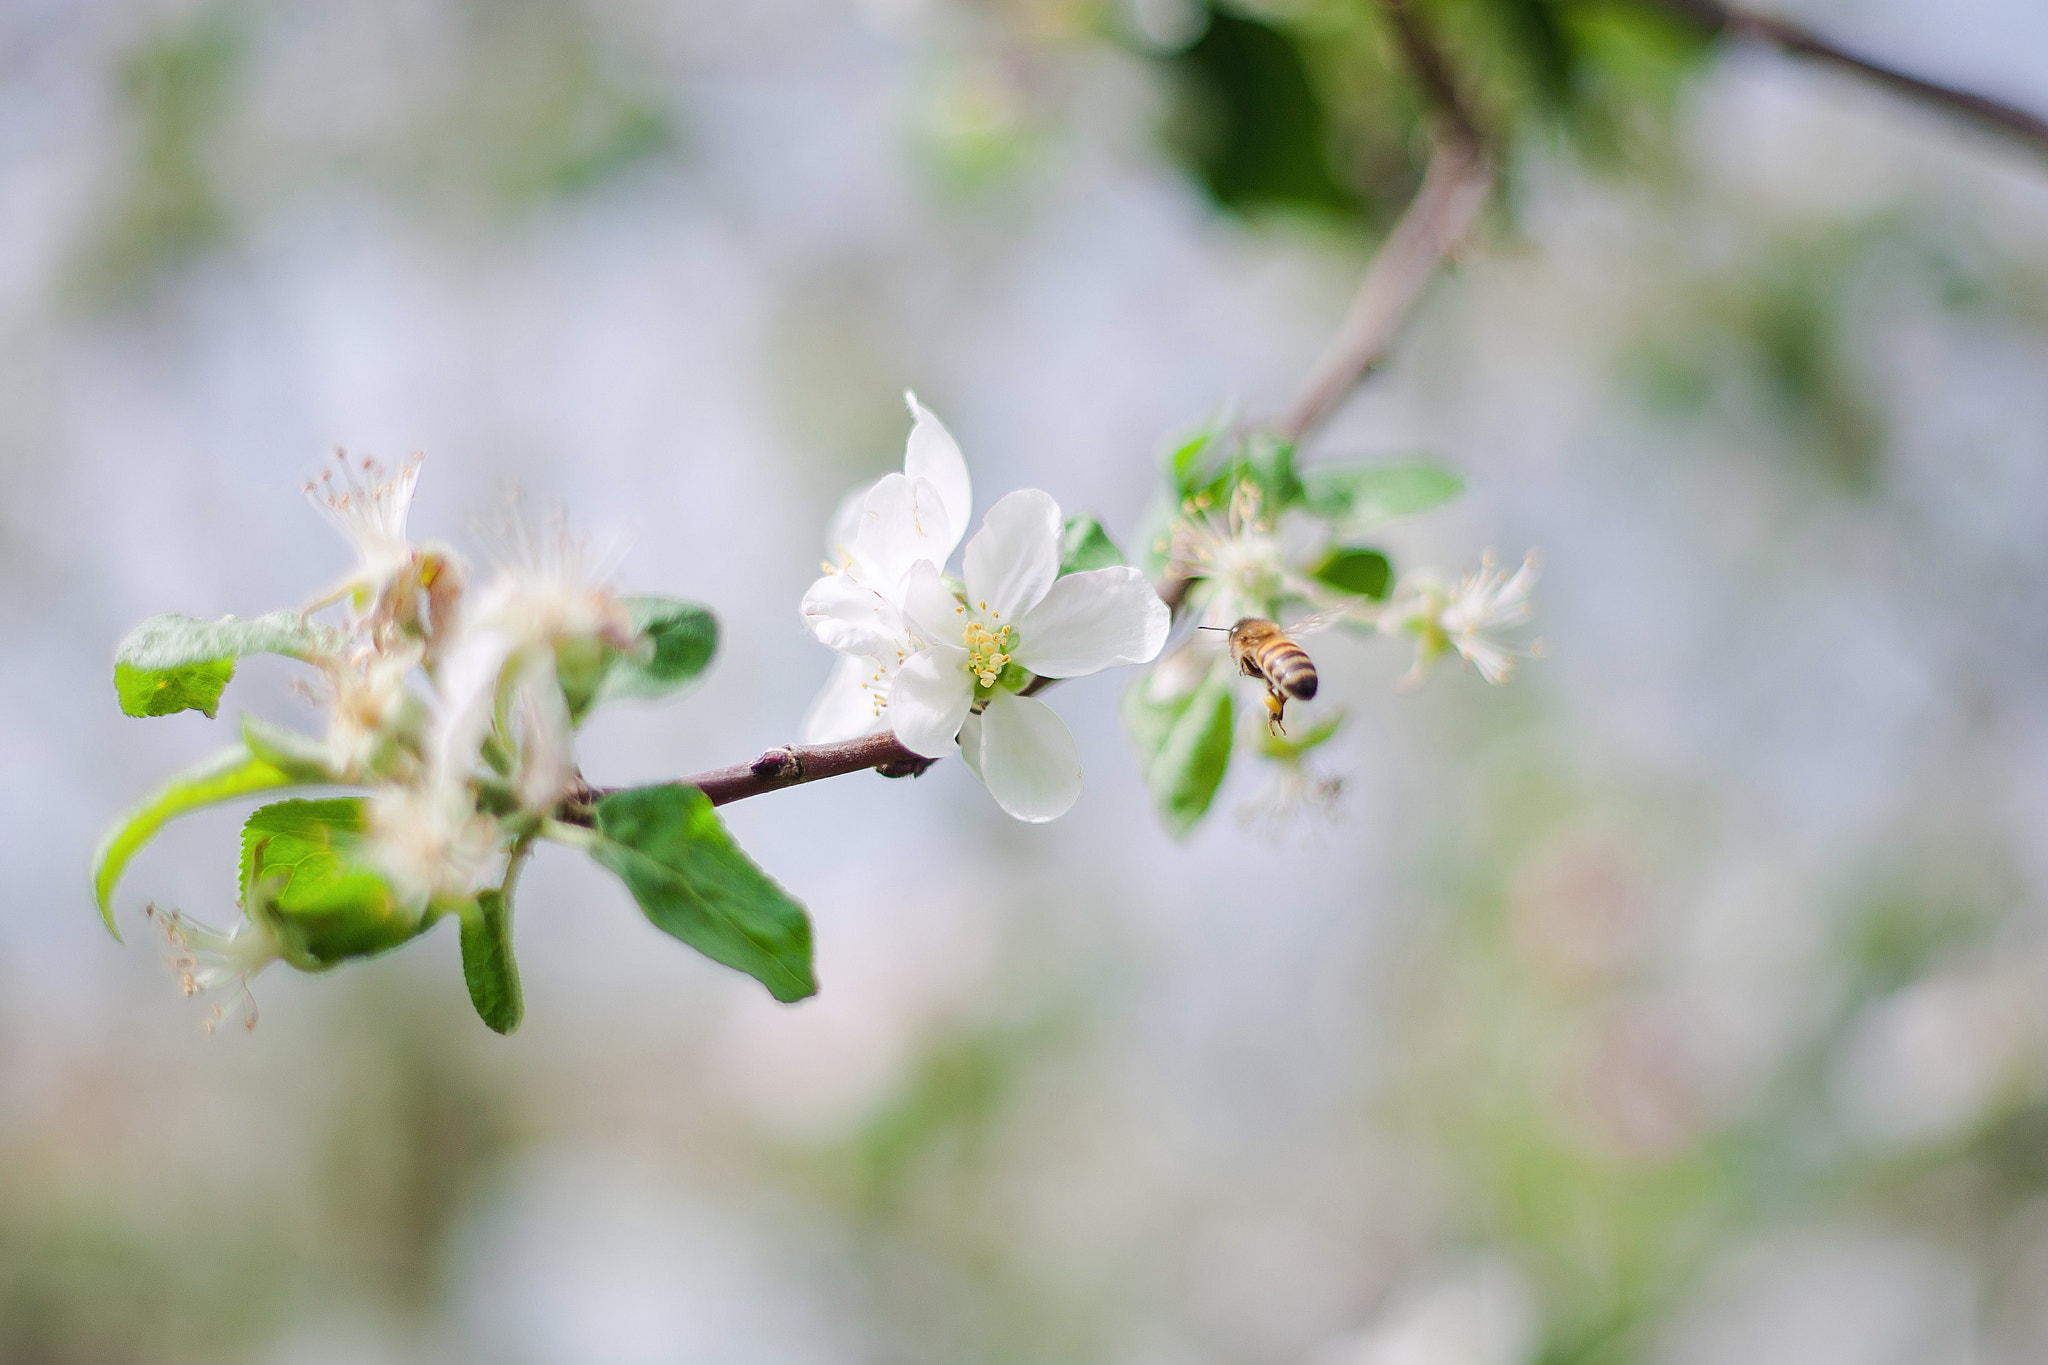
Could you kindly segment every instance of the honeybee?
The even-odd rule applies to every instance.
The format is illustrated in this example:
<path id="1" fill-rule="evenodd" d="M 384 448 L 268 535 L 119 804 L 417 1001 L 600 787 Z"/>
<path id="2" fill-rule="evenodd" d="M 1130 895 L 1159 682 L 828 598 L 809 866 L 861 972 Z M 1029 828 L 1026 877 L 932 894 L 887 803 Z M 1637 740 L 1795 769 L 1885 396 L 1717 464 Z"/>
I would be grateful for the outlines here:
<path id="1" fill-rule="evenodd" d="M 1287 700 L 1311 700 L 1317 693 L 1318 677 L 1314 662 L 1293 637 L 1312 634 L 1335 623 L 1347 610 L 1341 606 L 1304 618 L 1284 628 L 1269 619 L 1250 617 L 1241 619 L 1227 630 L 1229 650 L 1242 675 L 1262 678 L 1267 687 L 1265 698 L 1270 733 L 1285 736 L 1284 711 Z M 1221 631 L 1222 627 L 1203 627 Z"/>

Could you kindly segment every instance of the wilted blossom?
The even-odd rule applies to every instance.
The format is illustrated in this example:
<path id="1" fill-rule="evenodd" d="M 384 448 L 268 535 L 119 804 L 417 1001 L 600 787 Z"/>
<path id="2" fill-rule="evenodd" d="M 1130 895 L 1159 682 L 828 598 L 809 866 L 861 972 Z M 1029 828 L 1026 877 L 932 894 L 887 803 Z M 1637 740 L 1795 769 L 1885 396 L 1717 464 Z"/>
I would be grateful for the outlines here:
<path id="1" fill-rule="evenodd" d="M 830 538 L 834 558 L 802 601 L 804 620 L 821 641 L 846 655 L 807 719 L 805 739 L 820 742 L 892 728 L 903 745 L 929 758 L 960 753 L 1008 813 L 1041 822 L 1065 812 L 1079 795 L 1081 766 L 1071 736 L 1050 707 L 1017 693 L 1037 678 L 1071 677 L 1154 658 L 1166 638 L 1168 611 L 1139 570 L 1119 567 L 1059 576 L 1063 520 L 1055 500 L 1035 489 L 1013 493 L 996 503 L 964 553 L 961 583 L 946 579 L 943 569 L 969 520 L 971 486 L 957 446 L 938 419 L 910 396 L 915 422 L 902 474 L 891 474 L 843 505 Z"/>
<path id="2" fill-rule="evenodd" d="M 405 524 L 420 468 L 417 458 L 390 475 L 374 460 L 345 460 L 307 490 L 315 506 L 348 540 L 358 559 L 340 585 L 307 610 L 341 608 L 341 626 L 308 632 L 306 658 L 323 676 L 309 691 L 326 711 L 324 744 L 312 748 L 335 783 L 364 788 L 365 829 L 355 857 L 389 889 L 393 903 L 419 923 L 465 904 L 500 874 L 509 847 L 533 833 L 577 782 L 569 689 L 588 701 L 612 660 L 639 640 L 632 617 L 608 580 L 625 546 L 621 538 L 578 536 L 559 517 L 539 526 L 508 517 L 501 563 L 477 586 L 452 551 L 412 545 Z M 176 913 L 159 916 L 188 993 L 240 986 L 282 952 L 259 907 L 247 906 L 234 929 L 219 933 Z"/>
<path id="3" fill-rule="evenodd" d="M 1500 568 L 1490 553 L 1483 557 L 1479 569 L 1465 573 L 1453 589 L 1432 574 L 1418 573 L 1405 580 L 1382 615 L 1378 626 L 1383 634 L 1406 633 L 1415 637 L 1416 659 L 1403 684 L 1414 686 L 1428 665 L 1448 650 L 1454 649 L 1490 683 L 1501 685 L 1511 680 L 1517 658 L 1536 657 L 1541 645 L 1520 643 L 1512 633 L 1532 619 L 1530 596 L 1539 573 L 1539 556 L 1532 550 L 1513 572 Z"/>
<path id="4" fill-rule="evenodd" d="M 1328 546 L 1328 528 L 1310 516 L 1291 515 L 1278 521 L 1265 513 L 1259 485 L 1248 479 L 1239 482 L 1220 512 L 1205 494 L 1185 501 L 1165 543 L 1169 573 L 1195 584 L 1189 596 L 1203 608 L 1203 623 L 1227 627 L 1243 617 L 1272 617 L 1284 599 L 1324 603 L 1335 599 L 1332 590 L 1310 578 L 1304 570 L 1323 556 Z"/>
<path id="5" fill-rule="evenodd" d="M 257 1015 L 248 982 L 261 970 L 284 956 L 274 933 L 258 919 L 244 918 L 227 931 L 213 930 L 176 911 L 161 912 L 152 904 L 145 911 L 164 933 L 170 948 L 171 965 L 178 972 L 185 995 L 193 996 L 231 990 L 239 992 L 239 1006 L 245 1026 L 253 1028 Z M 209 1033 L 227 1017 L 229 1005 L 217 1001 L 210 1008 L 206 1022 Z"/>

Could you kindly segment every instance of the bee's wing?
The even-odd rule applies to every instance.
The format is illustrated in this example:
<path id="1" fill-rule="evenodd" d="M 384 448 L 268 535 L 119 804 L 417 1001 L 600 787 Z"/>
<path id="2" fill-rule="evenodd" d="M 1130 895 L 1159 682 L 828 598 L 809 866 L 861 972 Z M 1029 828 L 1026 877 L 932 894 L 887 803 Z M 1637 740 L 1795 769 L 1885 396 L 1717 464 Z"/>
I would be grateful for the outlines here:
<path id="1" fill-rule="evenodd" d="M 1347 603 L 1315 613 L 1285 627 L 1283 633 L 1290 637 L 1299 637 L 1314 634 L 1338 623 L 1351 609 L 1352 604 Z"/>

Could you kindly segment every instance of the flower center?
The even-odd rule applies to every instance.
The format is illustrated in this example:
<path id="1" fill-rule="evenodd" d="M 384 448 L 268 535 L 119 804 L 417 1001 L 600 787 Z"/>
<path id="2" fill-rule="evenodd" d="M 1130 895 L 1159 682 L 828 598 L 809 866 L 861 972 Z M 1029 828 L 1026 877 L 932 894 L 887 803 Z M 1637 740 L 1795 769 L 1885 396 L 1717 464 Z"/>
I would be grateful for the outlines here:
<path id="1" fill-rule="evenodd" d="M 1016 630 L 1007 624 L 994 629 L 980 622 L 971 622 L 966 626 L 964 642 L 969 654 L 967 668 L 983 688 L 993 688 L 1003 671 L 1011 662 L 1017 642 Z"/>

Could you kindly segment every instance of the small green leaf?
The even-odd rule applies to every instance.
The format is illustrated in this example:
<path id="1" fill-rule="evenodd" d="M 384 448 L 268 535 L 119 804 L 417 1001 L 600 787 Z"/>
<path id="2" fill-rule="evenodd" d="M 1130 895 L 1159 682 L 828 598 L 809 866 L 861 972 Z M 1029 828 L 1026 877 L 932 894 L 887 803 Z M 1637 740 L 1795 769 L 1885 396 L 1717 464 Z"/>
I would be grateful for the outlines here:
<path id="1" fill-rule="evenodd" d="M 1336 735 L 1343 721 L 1345 713 L 1339 712 L 1321 720 L 1304 733 L 1293 736 L 1274 735 L 1262 722 L 1257 729 L 1257 741 L 1260 752 L 1265 757 L 1286 762 L 1298 761 L 1311 751 L 1327 742 Z"/>
<path id="2" fill-rule="evenodd" d="M 333 647 L 333 632 L 291 611 L 279 611 L 246 622 L 231 616 L 213 622 L 171 613 L 151 618 L 132 630 L 116 651 L 115 682 L 122 711 L 132 716 L 160 716 L 190 709 L 214 718 L 221 695 L 234 670 L 235 658 L 260 651 L 304 659 Z"/>
<path id="3" fill-rule="evenodd" d="M 243 829 L 241 871 L 245 912 L 265 923 L 277 937 L 286 960 L 303 971 L 327 970 L 345 960 L 384 952 L 415 937 L 433 917 L 401 902 L 386 882 L 362 861 L 366 827 L 365 802 L 360 798 L 285 801 L 262 807 L 251 814 Z"/>
<path id="4" fill-rule="evenodd" d="M 245 715 L 240 722 L 244 744 L 252 754 L 289 775 L 294 781 L 310 784 L 340 783 L 345 779 L 331 767 L 327 746 L 319 740 L 296 731 Z"/>
<path id="5" fill-rule="evenodd" d="M 622 879 L 654 925 L 715 960 L 757 978 L 778 1001 L 792 1002 L 815 994 L 810 924 L 803 908 L 764 874 L 732 841 L 707 798 L 693 786 L 669 784 L 621 790 L 606 797 L 596 806 L 593 858 Z"/>
<path id="6" fill-rule="evenodd" d="M 671 696 L 699 676 L 715 656 L 719 635 L 716 617 L 709 609 L 698 604 L 657 597 L 625 598 L 625 604 L 641 636 L 637 650 L 614 656 L 595 693 L 596 702 L 622 698 L 653 699 Z"/>
<path id="7" fill-rule="evenodd" d="M 472 1002 L 480 1018 L 494 1031 L 504 1036 L 516 1031 L 523 1017 L 523 997 L 511 943 L 511 900 L 500 890 L 489 889 L 479 893 L 473 911 L 462 914 L 460 939 L 463 973 Z"/>
<path id="8" fill-rule="evenodd" d="M 115 666 L 115 683 L 120 707 L 125 714 L 137 717 L 162 716 L 195 709 L 210 719 L 216 717 L 219 700 L 234 671 L 233 659 L 218 659 L 157 671 L 143 670 L 119 661 Z"/>
<path id="9" fill-rule="evenodd" d="M 1062 555 L 1059 575 L 1125 565 L 1125 558 L 1095 518 L 1070 518 L 1066 524 L 1062 545 Z"/>
<path id="10" fill-rule="evenodd" d="M 128 861 L 169 819 L 186 812 L 251 793 L 296 785 L 298 779 L 238 745 L 170 779 L 113 823 L 94 854 L 92 871 L 95 894 L 100 913 L 110 932 L 120 940 L 111 907 L 111 895 Z"/>
<path id="11" fill-rule="evenodd" d="M 1195 495 L 1206 481 L 1206 471 L 1211 448 L 1219 434 L 1215 424 L 1206 424 L 1191 434 L 1169 453 L 1167 465 L 1176 493 L 1176 502 Z"/>
<path id="12" fill-rule="evenodd" d="M 1390 584 L 1391 568 L 1386 556 L 1377 551 L 1359 548 L 1341 548 L 1332 551 L 1310 574 L 1314 578 L 1348 593 L 1363 595 L 1377 600 L 1385 598 Z"/>
<path id="13" fill-rule="evenodd" d="M 1185 837 L 1208 810 L 1228 768 L 1232 749 L 1234 709 L 1230 664 L 1220 660 L 1194 692 L 1183 697 L 1162 702 L 1146 696 L 1147 682 L 1142 679 L 1124 694 L 1123 715 L 1143 763 L 1145 776 L 1163 823 L 1175 837 Z"/>
<path id="14" fill-rule="evenodd" d="M 1463 491 L 1463 480 L 1447 470 L 1428 465 L 1382 466 L 1317 469 L 1305 478 L 1305 499 L 1309 507 L 1349 533 L 1360 533 L 1399 518 L 1414 515 L 1445 503 Z"/>
<path id="15" fill-rule="evenodd" d="M 1261 495 L 1260 514 L 1262 518 L 1276 518 L 1283 510 L 1303 500 L 1305 488 L 1293 465 L 1294 447 L 1291 443 L 1265 433 L 1256 433 L 1248 440 L 1244 461 L 1244 477 L 1249 479 L 1259 488 Z"/>

